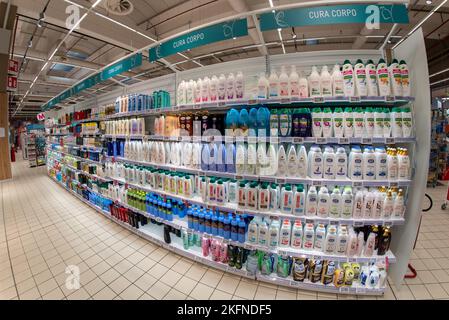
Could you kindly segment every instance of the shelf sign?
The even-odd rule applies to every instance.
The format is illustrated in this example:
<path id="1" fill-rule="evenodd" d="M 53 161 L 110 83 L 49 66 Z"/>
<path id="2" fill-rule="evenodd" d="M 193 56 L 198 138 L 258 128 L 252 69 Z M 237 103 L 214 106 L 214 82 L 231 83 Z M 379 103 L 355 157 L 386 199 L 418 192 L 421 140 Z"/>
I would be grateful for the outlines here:
<path id="1" fill-rule="evenodd" d="M 17 76 L 8 75 L 7 78 L 7 91 L 17 91 L 18 83 L 18 81 Z"/>
<path id="2" fill-rule="evenodd" d="M 143 54 L 139 53 L 121 61 L 107 68 L 101 72 L 93 75 L 79 83 L 73 87 L 65 91 L 51 100 L 42 108 L 44 111 L 50 109 L 57 104 L 79 93 L 113 77 L 121 73 L 128 71 L 141 65 L 142 63 L 142 55 Z"/>
<path id="3" fill-rule="evenodd" d="M 372 4 L 349 4 L 347 5 L 323 6 L 318 7 L 298 8 L 287 10 L 283 10 L 265 13 L 260 16 L 260 22 L 261 30 L 265 31 L 283 28 L 324 25 L 362 23 L 372 23 L 373 27 L 377 23 L 391 23 L 408 24 L 409 22 L 407 7 L 403 4 L 378 5 Z"/>
<path id="4" fill-rule="evenodd" d="M 9 60 L 8 69 L 8 73 L 13 75 L 17 75 L 19 70 L 19 62 L 16 60 L 11 59 Z"/>
<path id="5" fill-rule="evenodd" d="M 234 20 L 220 23 L 196 30 L 170 40 L 162 43 L 160 45 L 149 50 L 149 58 L 150 62 L 153 62 L 170 55 L 216 42 L 232 39 L 248 35 L 247 18 Z"/>

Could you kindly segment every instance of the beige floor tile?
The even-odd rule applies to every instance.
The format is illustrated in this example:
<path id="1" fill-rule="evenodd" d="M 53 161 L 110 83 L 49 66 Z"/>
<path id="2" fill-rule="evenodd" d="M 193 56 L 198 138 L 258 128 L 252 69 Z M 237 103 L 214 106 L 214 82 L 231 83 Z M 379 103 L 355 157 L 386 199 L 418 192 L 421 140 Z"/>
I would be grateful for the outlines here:
<path id="1" fill-rule="evenodd" d="M 30 278 L 26 280 L 17 284 L 16 286 L 19 294 L 20 295 L 33 288 L 36 288 L 36 283 L 33 278 Z"/>
<path id="2" fill-rule="evenodd" d="M 136 264 L 136 266 L 143 270 L 145 272 L 149 271 L 157 262 L 147 257 L 144 257 L 141 261 Z"/>
<path id="3" fill-rule="evenodd" d="M 155 298 L 154 298 L 148 294 L 147 293 L 143 294 L 141 297 L 140 296 L 138 300 L 155 300 Z"/>
<path id="4" fill-rule="evenodd" d="M 92 297 L 95 300 L 111 300 L 115 297 L 117 296 L 115 292 L 113 290 L 106 286 Z"/>
<path id="5" fill-rule="evenodd" d="M 254 299 L 255 294 L 257 289 L 257 284 L 252 284 L 247 282 L 241 281 L 237 287 L 235 292 L 234 295 L 247 299 Z"/>
<path id="6" fill-rule="evenodd" d="M 83 288 L 87 291 L 90 296 L 93 296 L 103 289 L 107 285 L 99 278 L 95 278 L 97 279 L 94 279 L 90 282 L 84 285 L 82 285 L 82 289 Z"/>
<path id="7" fill-rule="evenodd" d="M 210 297 L 210 300 L 230 300 L 232 297 L 232 295 L 223 291 L 217 289 L 216 288 Z"/>
<path id="8" fill-rule="evenodd" d="M 270 288 L 264 287 L 259 285 L 257 289 L 256 293 L 254 297 L 255 300 L 274 300 L 276 296 L 277 290 L 277 289 Z"/>
<path id="9" fill-rule="evenodd" d="M 433 270 L 431 271 L 433 275 L 440 283 L 449 282 L 449 272 L 445 270 Z"/>
<path id="10" fill-rule="evenodd" d="M 173 287 L 182 277 L 182 275 L 172 270 L 168 270 L 159 280 L 171 287 Z"/>
<path id="11" fill-rule="evenodd" d="M 38 285 L 38 290 L 39 288 L 40 293 L 43 297 L 47 294 L 51 292 L 55 289 L 58 288 L 58 283 L 52 278 Z"/>
<path id="12" fill-rule="evenodd" d="M 120 297 L 124 300 L 136 300 L 145 292 L 140 289 L 140 288 L 133 284 L 132 284 L 127 288 L 121 293 L 120 292 Z"/>
<path id="13" fill-rule="evenodd" d="M 184 300 L 188 297 L 186 295 L 182 293 L 175 289 L 171 289 L 166 295 L 163 299 L 166 300 Z"/>
<path id="14" fill-rule="evenodd" d="M 134 282 L 144 274 L 145 272 L 139 268 L 135 266 L 134 266 L 123 275 L 132 283 Z"/>
<path id="15" fill-rule="evenodd" d="M 0 288 L 0 300 L 8 300 L 13 298 L 17 296 L 17 292 L 15 286 L 12 286 L 8 288 L 1 287 L 3 288 Z"/>
<path id="16" fill-rule="evenodd" d="M 39 291 L 36 286 L 28 291 L 24 292 L 25 293 L 19 294 L 20 301 L 21 300 L 35 300 L 42 297 L 41 296 Z"/>
<path id="17" fill-rule="evenodd" d="M 138 279 L 137 280 L 135 283 L 139 288 L 146 292 L 147 291 L 151 288 L 154 283 L 158 280 L 149 274 L 147 273 L 145 273 Z"/>
<path id="18" fill-rule="evenodd" d="M 141 260 L 145 258 L 145 256 L 141 253 L 137 251 L 137 252 L 134 253 L 127 257 L 127 260 L 131 262 L 131 263 L 135 265 L 139 263 Z"/>
<path id="19" fill-rule="evenodd" d="M 182 277 L 174 287 L 181 292 L 187 295 L 189 295 L 193 289 L 194 289 L 197 284 L 197 281 L 194 280 L 185 276 L 183 277 Z"/>
<path id="20" fill-rule="evenodd" d="M 198 283 L 197 285 L 192 291 L 189 296 L 197 300 L 205 300 L 209 299 L 212 294 L 212 293 L 214 290 L 213 288 L 201 283 Z"/>
<path id="21" fill-rule="evenodd" d="M 161 282 L 157 282 L 146 292 L 156 299 L 160 300 L 161 299 L 169 292 L 171 288 L 163 283 Z"/>
<path id="22" fill-rule="evenodd" d="M 109 284 L 115 280 L 120 276 L 120 273 L 114 269 L 112 268 L 111 268 L 99 276 L 99 277 L 104 283 Z"/>
<path id="23" fill-rule="evenodd" d="M 169 269 L 166 267 L 160 264 L 155 264 L 148 272 L 149 274 L 158 279 L 160 279 Z"/>
<path id="24" fill-rule="evenodd" d="M 68 295 L 67 298 L 69 300 L 88 300 L 90 297 L 89 293 L 85 290 L 85 289 L 81 288 Z"/>
<path id="25" fill-rule="evenodd" d="M 436 299 L 449 298 L 449 295 L 441 285 L 437 283 L 438 284 L 426 284 L 425 286 L 428 291 L 432 297 L 432 298 Z"/>
<path id="26" fill-rule="evenodd" d="M 432 297 L 427 289 L 425 285 L 409 285 L 409 288 L 415 298 L 415 299 L 419 300 L 428 299 L 432 299 Z"/>
<path id="27" fill-rule="evenodd" d="M 61 300 L 65 297 L 63 293 L 59 287 L 50 292 L 45 295 L 42 296 L 43 300 Z"/>
<path id="28" fill-rule="evenodd" d="M 216 288 L 220 290 L 233 295 L 235 292 L 235 291 L 239 284 L 240 280 L 241 279 L 231 276 L 225 274 L 220 281 Z"/>
<path id="29" fill-rule="evenodd" d="M 110 288 L 118 295 L 126 289 L 126 288 L 132 283 L 123 276 L 121 276 L 115 280 L 111 283 L 109 285 Z"/>
<path id="30" fill-rule="evenodd" d="M 438 280 L 434 277 L 433 273 L 429 270 L 418 271 L 418 277 L 421 279 L 422 283 L 426 284 L 431 283 L 438 283 Z"/>
<path id="31" fill-rule="evenodd" d="M 210 269 L 206 271 L 206 272 L 201 279 L 200 282 L 214 288 L 217 286 L 221 279 L 223 275 L 223 272 L 217 271 Z"/>

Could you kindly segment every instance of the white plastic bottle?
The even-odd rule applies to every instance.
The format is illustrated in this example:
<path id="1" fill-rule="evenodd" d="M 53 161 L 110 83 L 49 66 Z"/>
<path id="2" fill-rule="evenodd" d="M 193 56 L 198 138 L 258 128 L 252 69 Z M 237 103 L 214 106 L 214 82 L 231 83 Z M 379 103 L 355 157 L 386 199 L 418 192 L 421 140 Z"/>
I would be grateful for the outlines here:
<path id="1" fill-rule="evenodd" d="M 342 138 L 344 135 L 344 121 L 345 115 L 342 108 L 335 108 L 334 112 L 333 113 L 333 127 L 334 137 L 338 138 Z"/>
<path id="2" fill-rule="evenodd" d="M 350 257 L 352 257 L 356 255 L 357 253 L 357 247 L 358 243 L 357 236 L 354 231 L 351 231 L 349 235 L 348 245 L 347 250 L 347 255 Z"/>
<path id="3" fill-rule="evenodd" d="M 248 226 L 247 238 L 248 242 L 254 244 L 258 244 L 258 221 L 260 221 L 260 218 L 256 216 L 251 221 Z"/>
<path id="4" fill-rule="evenodd" d="M 279 76 L 279 94 L 281 98 L 286 98 L 290 96 L 289 81 L 289 77 L 287 74 L 285 66 L 282 66 L 281 68 L 281 72 Z"/>
<path id="5" fill-rule="evenodd" d="M 388 169 L 387 158 L 387 154 L 384 147 L 377 147 L 375 148 L 376 166 L 376 180 L 387 180 Z"/>
<path id="6" fill-rule="evenodd" d="M 373 192 L 366 192 L 364 196 L 363 204 L 362 213 L 363 218 L 369 219 L 373 218 L 374 212 L 373 213 L 374 203 L 374 196 Z"/>
<path id="7" fill-rule="evenodd" d="M 323 224 L 318 224 L 315 231 L 315 236 L 314 249 L 319 251 L 323 251 L 326 237 L 326 229 Z"/>
<path id="8" fill-rule="evenodd" d="M 318 203 L 318 197 L 317 192 L 315 186 L 311 186 L 308 191 L 307 195 L 306 204 L 306 215 L 309 216 L 315 216 L 317 215 Z"/>
<path id="9" fill-rule="evenodd" d="M 344 80 L 342 72 L 340 71 L 340 67 L 337 63 L 333 68 L 332 77 L 333 96 L 337 97 L 338 96 L 344 96 Z"/>
<path id="10" fill-rule="evenodd" d="M 321 78 L 319 74 L 318 75 L 317 67 L 313 65 L 311 74 L 310 74 L 308 82 L 309 82 L 309 96 L 312 97 L 317 97 L 321 96 Z"/>
<path id="11" fill-rule="evenodd" d="M 403 135 L 403 125 L 402 112 L 401 108 L 397 107 L 393 108 L 390 114 L 391 119 L 392 131 L 392 137 L 396 137 L 395 138 L 404 136 Z"/>
<path id="12" fill-rule="evenodd" d="M 257 158 L 257 154 L 256 145 L 252 143 L 250 144 L 248 144 L 247 155 L 247 157 L 246 174 L 251 175 L 257 174 L 256 173 Z"/>
<path id="13" fill-rule="evenodd" d="M 374 111 L 374 128 L 373 137 L 383 137 L 384 131 L 384 121 L 385 115 L 383 112 L 382 108 L 375 108 Z"/>
<path id="14" fill-rule="evenodd" d="M 388 67 L 384 59 L 380 59 L 378 63 L 376 71 L 377 71 L 377 77 L 379 89 L 379 95 L 382 96 L 389 96 L 391 95 L 390 78 L 389 74 Z"/>
<path id="15" fill-rule="evenodd" d="M 195 84 L 193 80 L 192 79 L 187 82 L 186 95 L 186 104 L 194 104 L 195 102 Z"/>
<path id="16" fill-rule="evenodd" d="M 337 240 L 338 235 L 337 232 L 337 227 L 329 224 L 327 227 L 327 232 L 325 240 L 324 249 L 324 253 L 329 254 L 335 254 L 336 250 Z"/>
<path id="17" fill-rule="evenodd" d="M 218 81 L 217 94 L 218 92 L 218 100 L 222 101 L 226 100 L 226 78 L 224 74 L 220 74 Z"/>
<path id="18" fill-rule="evenodd" d="M 368 92 L 367 91 L 367 77 L 366 70 L 365 66 L 361 60 L 359 58 L 356 63 L 354 67 L 355 81 L 355 87 L 357 96 L 367 96 Z"/>
<path id="19" fill-rule="evenodd" d="M 397 154 L 398 162 L 398 179 L 401 180 L 406 180 L 410 179 L 410 160 L 407 149 L 401 148 L 399 149 L 398 150 L 398 156 Z"/>
<path id="20" fill-rule="evenodd" d="M 406 138 L 411 137 L 412 135 L 413 126 L 411 109 L 408 107 L 406 107 L 402 109 L 402 134 L 403 132 L 402 136 Z"/>
<path id="21" fill-rule="evenodd" d="M 299 94 L 300 98 L 305 98 L 309 97 L 309 87 L 307 78 L 304 76 L 302 72 L 301 72 L 299 80 Z"/>
<path id="22" fill-rule="evenodd" d="M 349 60 L 345 60 L 343 66 L 342 70 L 344 81 L 344 95 L 347 97 L 352 97 L 355 95 L 354 76 L 354 72 L 353 67 Z"/>
<path id="23" fill-rule="evenodd" d="M 297 216 L 303 216 L 304 214 L 305 204 L 305 200 L 306 198 L 304 189 L 303 185 L 297 185 L 295 191 L 293 195 L 293 214 Z"/>
<path id="24" fill-rule="evenodd" d="M 260 73 L 259 79 L 258 82 L 258 98 L 261 99 L 267 99 L 268 97 L 269 84 L 267 79 L 265 75 L 265 73 Z"/>
<path id="25" fill-rule="evenodd" d="M 365 129 L 364 136 L 367 137 L 373 137 L 374 133 L 375 123 L 374 113 L 372 108 L 371 107 L 367 107 L 365 110 L 364 115 L 364 125 Z"/>
<path id="26" fill-rule="evenodd" d="M 324 165 L 323 169 L 324 179 L 328 179 L 331 180 L 336 178 L 336 156 L 332 147 L 326 146 L 323 155 L 323 161 Z"/>
<path id="27" fill-rule="evenodd" d="M 363 191 L 360 191 L 360 190 L 356 192 L 353 203 L 354 203 L 353 212 L 353 216 L 355 219 L 359 219 L 363 218 L 362 207 L 363 209 Z"/>
<path id="28" fill-rule="evenodd" d="M 402 94 L 403 96 L 407 97 L 411 95 L 410 83 L 409 72 L 408 66 L 404 60 L 401 60 L 399 66 L 399 67 L 401 71 Z"/>
<path id="29" fill-rule="evenodd" d="M 398 163 L 397 150 L 395 149 L 390 149 L 387 153 L 387 157 L 388 175 L 388 180 L 393 181 L 398 179 Z"/>
<path id="30" fill-rule="evenodd" d="M 357 256 L 361 256 L 364 248 L 364 231 L 363 233 L 362 231 L 358 233 L 357 240 L 357 250 L 356 254 Z"/>
<path id="31" fill-rule="evenodd" d="M 346 187 L 344 190 L 342 197 L 342 210 L 341 217 L 347 219 L 352 217 L 353 207 L 353 198 L 352 191 L 350 187 Z"/>
<path id="32" fill-rule="evenodd" d="M 330 200 L 330 196 L 326 187 L 321 187 L 318 194 L 318 200 L 317 215 L 322 218 L 327 218 L 329 215 L 331 201 Z"/>
<path id="33" fill-rule="evenodd" d="M 394 96 L 402 96 L 402 81 L 401 70 L 398 61 L 394 58 L 389 67 L 389 71 L 391 84 L 392 88 L 392 92 Z"/>
<path id="34" fill-rule="evenodd" d="M 324 108 L 322 113 L 323 117 L 322 125 L 323 129 L 323 137 L 328 138 L 332 137 L 333 129 L 333 119 L 332 110 L 329 108 Z"/>
<path id="35" fill-rule="evenodd" d="M 376 234 L 372 232 L 368 235 L 364 250 L 364 256 L 369 257 L 373 256 L 374 252 L 375 245 L 376 239 Z"/>
<path id="36" fill-rule="evenodd" d="M 293 225 L 291 235 L 291 241 L 290 241 L 292 249 L 293 248 L 298 249 L 302 248 L 303 238 L 303 231 L 302 224 L 300 220 L 296 220 Z"/>
<path id="37" fill-rule="evenodd" d="M 384 116 L 383 131 L 383 135 L 386 139 L 387 138 L 391 136 L 391 113 L 389 109 L 388 108 L 384 108 L 383 110 Z"/>
<path id="38" fill-rule="evenodd" d="M 264 212 L 268 211 L 269 210 L 270 202 L 270 192 L 269 192 L 267 184 L 262 184 L 261 188 L 259 189 L 258 200 L 258 210 Z"/>
<path id="39" fill-rule="evenodd" d="M 269 228 L 269 227 L 266 221 L 264 220 L 258 224 L 258 241 L 259 245 L 266 247 L 269 246 L 270 237 Z"/>
<path id="40" fill-rule="evenodd" d="M 282 177 L 286 177 L 288 170 L 287 161 L 287 157 L 283 146 L 282 144 L 279 148 L 277 161 L 278 165 L 277 176 Z"/>
<path id="41" fill-rule="evenodd" d="M 277 248 L 279 244 L 280 234 L 280 224 L 279 220 L 275 219 L 274 218 L 271 222 L 269 229 L 269 247 L 273 249 Z"/>
<path id="42" fill-rule="evenodd" d="M 282 225 L 280 235 L 280 246 L 283 247 L 288 247 L 290 246 L 291 232 L 291 225 L 290 220 L 286 219 L 284 219 Z"/>
<path id="43" fill-rule="evenodd" d="M 368 180 L 375 180 L 376 178 L 376 166 L 377 168 L 376 157 L 373 147 L 369 146 L 364 149 L 363 156 L 363 179 Z"/>
<path id="44" fill-rule="evenodd" d="M 365 68 L 366 72 L 367 80 L 367 90 L 368 96 L 372 97 L 379 96 L 377 80 L 376 66 L 375 66 L 373 61 L 372 60 L 368 60 Z"/>
<path id="45" fill-rule="evenodd" d="M 210 81 L 209 77 L 206 76 L 202 81 L 201 86 L 201 100 L 202 102 L 206 102 L 210 101 Z"/>
<path id="46" fill-rule="evenodd" d="M 383 192 L 377 191 L 374 195 L 373 215 L 374 220 L 375 219 L 379 219 L 382 218 L 382 213 L 385 196 L 385 195 Z"/>
<path id="47" fill-rule="evenodd" d="M 312 111 L 312 131 L 313 137 L 322 137 L 323 133 L 323 114 L 321 108 L 313 108 Z"/>
<path id="48" fill-rule="evenodd" d="M 296 66 L 292 64 L 291 68 L 291 72 L 289 78 L 289 84 L 290 82 L 289 89 L 290 97 L 294 98 L 298 98 L 300 97 L 299 82 L 299 76 L 296 70 Z"/>
<path id="49" fill-rule="evenodd" d="M 218 97 L 218 78 L 215 76 L 217 75 L 213 75 L 210 81 L 210 90 L 209 88 L 210 96 L 210 101 L 217 101 Z"/>
<path id="50" fill-rule="evenodd" d="M 289 148 L 287 159 L 288 176 L 291 177 L 292 177 L 296 176 L 298 165 L 298 160 L 296 152 L 296 149 L 294 145 L 291 145 Z"/>
<path id="51" fill-rule="evenodd" d="M 323 155 L 320 147 L 316 146 L 312 146 L 311 150 L 309 153 L 309 157 L 308 161 L 309 165 L 309 177 L 313 179 L 322 179 L 323 177 Z"/>
<path id="52" fill-rule="evenodd" d="M 235 78 L 233 73 L 230 73 L 228 76 L 226 84 L 226 94 L 227 100 L 231 100 L 235 99 Z"/>
<path id="53" fill-rule="evenodd" d="M 281 199 L 280 208 L 281 212 L 285 213 L 290 214 L 292 213 L 293 201 L 293 193 L 292 188 L 290 185 L 286 185 L 286 186 L 282 188 L 281 195 Z"/>
<path id="54" fill-rule="evenodd" d="M 274 68 L 273 67 L 270 76 L 268 80 L 269 84 L 269 98 L 275 98 L 279 97 L 279 79 Z"/>
<path id="55" fill-rule="evenodd" d="M 346 226 L 340 226 L 337 238 L 337 241 L 336 254 L 340 255 L 344 255 L 346 253 L 348 246 L 348 242 L 349 238 L 348 231 Z"/>
<path id="56" fill-rule="evenodd" d="M 348 164 L 347 155 L 345 149 L 341 147 L 339 147 L 336 152 L 335 157 L 335 179 L 339 180 L 343 180 L 347 178 L 347 172 Z"/>
<path id="57" fill-rule="evenodd" d="M 359 107 L 358 107 L 356 108 L 355 108 L 353 113 L 354 121 L 354 137 L 359 138 L 363 137 L 365 133 L 365 117 L 363 109 Z"/>
<path id="58" fill-rule="evenodd" d="M 327 66 L 323 66 L 321 72 L 321 76 L 320 74 L 321 81 L 320 85 L 321 89 L 321 95 L 325 97 L 328 97 L 332 96 L 333 92 L 332 89 L 332 78 L 328 70 L 328 68 Z"/>
<path id="59" fill-rule="evenodd" d="M 383 203 L 382 214 L 382 218 L 387 219 L 388 219 L 392 218 L 394 207 L 394 201 L 393 197 L 392 192 L 390 189 L 387 193 Z"/>
<path id="60" fill-rule="evenodd" d="M 243 74 L 240 70 L 236 75 L 235 80 L 235 99 L 243 99 L 244 95 L 245 88 L 244 85 L 244 79 Z"/>
<path id="61" fill-rule="evenodd" d="M 186 87 L 185 89 L 186 84 L 185 81 L 180 81 L 182 82 L 178 85 L 177 96 L 177 103 L 178 105 L 182 105 L 186 104 Z"/>
<path id="62" fill-rule="evenodd" d="M 330 202 L 329 217 L 332 218 L 338 218 L 341 216 L 343 207 L 342 206 L 342 196 L 339 189 L 335 187 L 330 197 L 331 203 Z"/>
<path id="63" fill-rule="evenodd" d="M 195 81 L 194 91 L 195 99 L 195 103 L 197 104 L 201 103 L 201 97 L 202 79 L 197 79 L 196 83 Z"/>
<path id="64" fill-rule="evenodd" d="M 314 225 L 310 223 L 307 223 L 304 228 L 303 248 L 307 250 L 313 250 L 314 246 L 315 238 L 315 232 Z"/>
<path id="65" fill-rule="evenodd" d="M 269 187 L 270 198 L 269 196 L 270 202 L 270 203 L 269 207 L 271 212 L 276 211 L 279 209 L 279 199 L 280 195 L 279 188 L 276 184 L 271 184 L 270 189 Z"/>
<path id="66" fill-rule="evenodd" d="M 244 144 L 238 144 L 236 152 L 236 173 L 240 175 L 245 174 L 246 170 L 246 166 L 247 152 L 245 147 Z"/>
<path id="67" fill-rule="evenodd" d="M 344 111 L 344 137 L 350 138 L 354 136 L 354 118 L 353 109 L 350 107 L 346 107 Z"/>
<path id="68" fill-rule="evenodd" d="M 349 178 L 353 180 L 360 180 L 362 179 L 363 171 L 363 155 L 361 151 L 361 148 L 357 146 L 353 146 L 351 150 L 350 157 L 349 155 L 348 174 Z"/>
<path id="69" fill-rule="evenodd" d="M 296 175 L 300 178 L 306 178 L 308 173 L 308 160 L 306 148 L 303 144 L 302 147 L 301 145 L 297 154 L 298 162 L 297 174 Z"/>

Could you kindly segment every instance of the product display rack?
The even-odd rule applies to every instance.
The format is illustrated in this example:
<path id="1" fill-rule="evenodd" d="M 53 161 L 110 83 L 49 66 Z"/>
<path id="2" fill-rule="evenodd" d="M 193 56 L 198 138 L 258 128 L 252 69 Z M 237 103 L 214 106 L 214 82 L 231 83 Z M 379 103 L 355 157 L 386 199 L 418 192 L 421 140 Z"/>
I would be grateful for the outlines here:
<path id="1" fill-rule="evenodd" d="M 150 116 L 191 111 L 195 112 L 200 111 L 220 112 L 233 108 L 239 109 L 256 105 L 263 105 L 271 108 L 304 106 L 312 107 L 317 106 L 325 107 L 348 106 L 354 107 L 361 106 L 373 106 L 392 107 L 403 106 L 414 102 L 414 97 L 368 97 L 366 98 L 327 98 L 305 99 L 253 99 L 191 105 L 182 105 L 169 108 L 157 109 L 111 115 L 96 120 L 88 119 L 81 121 L 86 122 L 141 116 Z M 331 144 L 348 145 L 352 144 L 373 145 L 380 145 L 407 144 L 413 151 L 417 138 L 376 138 L 372 137 L 360 138 L 323 138 L 279 137 L 274 138 L 266 137 L 169 137 L 149 135 L 136 135 L 132 136 L 95 134 L 95 136 L 114 140 L 118 139 L 152 141 L 171 141 L 200 142 L 223 141 L 227 143 L 233 143 L 244 142 L 248 143 L 271 142 L 298 144 Z M 211 176 L 271 182 L 282 184 L 291 183 L 296 184 L 300 183 L 312 186 L 337 185 L 346 185 L 356 187 L 375 187 L 379 186 L 398 187 L 411 187 L 414 180 L 391 181 L 385 180 L 335 180 L 262 176 L 258 175 L 239 175 L 230 173 L 202 170 L 130 160 L 119 157 L 105 157 L 99 162 L 78 157 L 80 161 L 91 162 L 99 166 L 106 161 L 133 164 L 175 172 L 195 174 L 201 176 Z M 158 190 L 154 190 L 146 186 L 142 186 L 111 177 L 102 177 L 102 179 L 109 180 L 122 185 L 202 206 L 221 210 L 225 212 L 242 213 L 257 216 L 276 216 L 280 218 L 299 220 L 303 221 L 312 220 L 316 223 L 333 224 L 342 224 L 356 226 L 372 225 L 389 226 L 397 226 L 405 224 L 407 220 L 407 212 L 404 219 L 322 219 L 315 217 L 308 217 L 285 214 L 278 212 L 263 212 L 244 209 L 240 209 L 236 206 L 211 204 L 205 203 L 199 198 L 187 198 Z M 264 275 L 258 273 L 251 277 L 263 281 L 290 287 L 327 292 L 376 295 L 383 293 L 384 288 L 372 288 L 364 286 L 359 286 L 355 283 L 350 287 L 338 287 L 316 283 L 294 281 L 291 277 L 283 278 L 276 275 Z M 312 259 L 327 259 L 340 262 L 351 262 L 372 263 L 383 261 L 394 263 L 397 259 L 391 250 L 385 256 L 363 257 L 331 256 L 318 252 L 279 248 L 273 250 L 246 243 L 237 243 L 223 239 L 218 239 L 233 245 L 239 245 L 251 250 L 263 250 L 283 255 L 302 257 L 308 257 Z M 182 242 L 178 247 L 179 238 L 175 238 L 171 244 L 166 244 L 162 237 L 155 236 L 149 228 L 143 227 L 136 229 L 118 220 L 98 207 L 93 208 L 135 233 L 162 246 L 192 259 L 222 270 L 235 273 L 236 268 L 230 268 L 223 264 L 213 261 L 208 257 L 201 256 L 201 252 L 193 253 L 195 248 L 187 250 L 183 249 Z M 187 227 L 186 222 L 181 220 L 166 221 L 121 202 L 120 205 L 162 223 L 178 229 L 186 229 L 191 233 L 198 233 Z M 186 79 L 192 77 L 187 71 L 181 78 Z M 241 273 L 248 275 L 246 271 L 239 270 L 237 274 L 242 275 Z M 291 58 L 302 56 L 295 53 Z M 109 96 L 107 102 L 115 99 Z M 368 55 L 378 54 L 371 51 Z M 87 201 L 77 195 L 80 200 Z M 328 63 L 326 59 L 322 63 Z"/>

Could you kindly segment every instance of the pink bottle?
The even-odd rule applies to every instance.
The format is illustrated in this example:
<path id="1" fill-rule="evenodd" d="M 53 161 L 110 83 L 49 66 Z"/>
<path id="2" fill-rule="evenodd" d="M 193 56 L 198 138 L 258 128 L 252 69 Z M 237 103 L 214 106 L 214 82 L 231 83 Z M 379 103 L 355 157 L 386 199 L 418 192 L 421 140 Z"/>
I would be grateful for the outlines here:
<path id="1" fill-rule="evenodd" d="M 227 253 L 228 251 L 228 247 L 226 243 L 221 243 L 220 248 L 220 254 L 219 259 L 220 257 L 220 262 L 225 263 L 229 262 L 228 261 L 228 257 Z"/>
<path id="2" fill-rule="evenodd" d="M 211 241 L 210 250 L 212 257 L 213 261 L 219 261 L 220 257 L 220 248 L 221 250 L 220 242 L 217 240 L 215 239 Z"/>
<path id="3" fill-rule="evenodd" d="M 210 256 L 209 255 L 209 250 L 210 242 L 209 238 L 203 237 L 202 240 L 202 253 L 204 257 Z"/>

